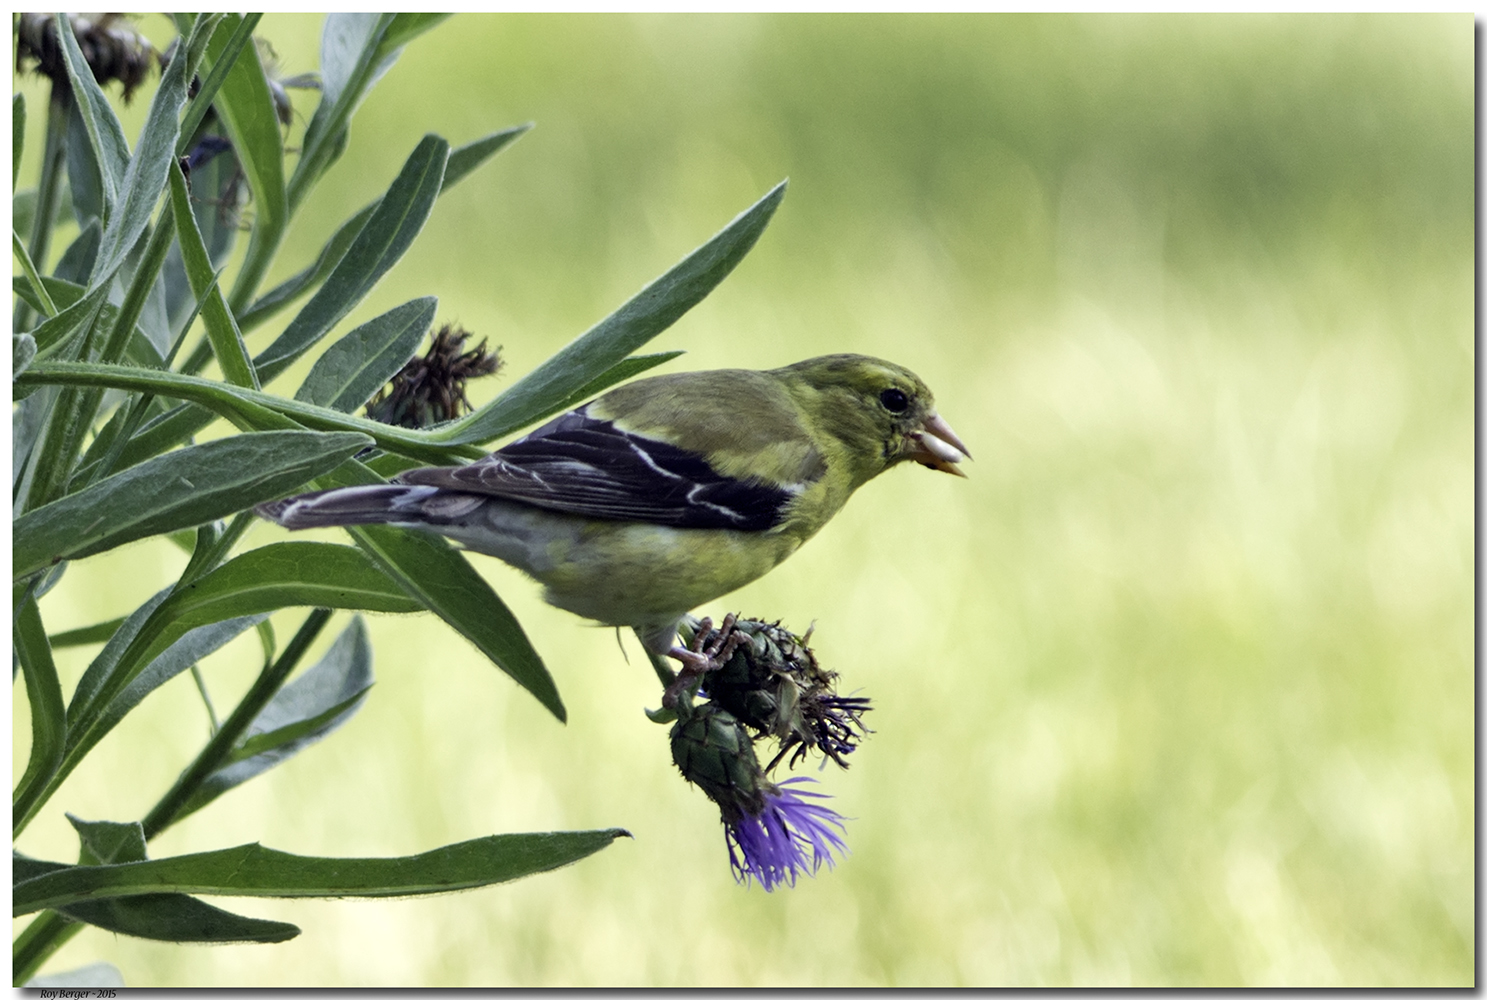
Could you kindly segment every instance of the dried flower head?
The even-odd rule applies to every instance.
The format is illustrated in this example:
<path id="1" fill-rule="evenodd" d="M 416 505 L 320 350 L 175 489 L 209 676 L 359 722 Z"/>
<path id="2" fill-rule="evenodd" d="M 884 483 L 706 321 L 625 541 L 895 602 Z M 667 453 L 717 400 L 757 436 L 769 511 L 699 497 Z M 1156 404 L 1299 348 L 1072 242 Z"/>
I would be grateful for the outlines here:
<path id="1" fill-rule="evenodd" d="M 156 56 L 150 42 L 133 29 L 133 25 L 121 14 L 66 15 L 83 56 L 100 87 L 115 79 L 123 85 L 123 99 L 127 103 L 138 86 L 143 83 Z M 25 72 L 29 63 L 34 63 L 35 73 L 51 80 L 55 92 L 70 94 L 71 86 L 53 15 L 45 13 L 22 13 L 17 20 L 16 72 Z"/>
<path id="2" fill-rule="evenodd" d="M 807 643 L 809 636 L 798 636 L 774 623 L 739 618 L 732 629 L 748 636 L 750 641 L 738 645 L 723 667 L 702 677 L 701 694 L 733 713 L 743 724 L 779 740 L 780 749 L 764 771 L 772 771 L 793 748 L 791 767 L 802 760 L 811 749 L 817 749 L 845 769 L 845 759 L 868 731 L 861 718 L 870 709 L 869 698 L 837 695 L 835 688 L 838 674 L 823 669 Z"/>
<path id="3" fill-rule="evenodd" d="M 470 352 L 463 351 L 469 332 L 447 323 L 435 335 L 425 356 L 409 361 L 366 407 L 367 417 L 388 424 L 420 429 L 453 419 L 472 409 L 464 391 L 468 380 L 495 374 L 503 366 L 499 347 L 488 353 L 486 339 Z"/>

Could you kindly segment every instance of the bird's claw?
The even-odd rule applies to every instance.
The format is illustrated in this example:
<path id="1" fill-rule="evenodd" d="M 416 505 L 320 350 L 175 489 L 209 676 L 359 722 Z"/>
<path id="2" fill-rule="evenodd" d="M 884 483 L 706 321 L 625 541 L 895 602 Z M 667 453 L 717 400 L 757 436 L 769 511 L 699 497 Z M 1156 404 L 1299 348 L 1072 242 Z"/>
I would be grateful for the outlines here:
<path id="1" fill-rule="evenodd" d="M 734 651 L 749 638 L 746 634 L 733 630 L 738 617 L 731 613 L 725 616 L 721 628 L 707 641 L 712 630 L 711 618 L 704 618 L 698 623 L 689 647 L 673 646 L 666 654 L 684 664 L 676 678 L 667 688 L 662 700 L 663 708 L 675 709 L 681 692 L 703 674 L 721 669 L 731 658 Z"/>

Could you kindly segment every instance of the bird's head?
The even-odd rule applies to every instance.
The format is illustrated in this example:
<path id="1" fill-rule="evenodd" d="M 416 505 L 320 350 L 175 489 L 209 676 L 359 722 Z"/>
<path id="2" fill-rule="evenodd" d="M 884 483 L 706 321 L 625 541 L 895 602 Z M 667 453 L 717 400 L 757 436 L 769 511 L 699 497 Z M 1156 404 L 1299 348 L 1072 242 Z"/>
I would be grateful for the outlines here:
<path id="1" fill-rule="evenodd" d="M 810 359 L 781 369 L 802 404 L 812 411 L 821 425 L 844 443 L 858 465 L 854 478 L 859 484 L 901 461 L 914 461 L 934 469 L 964 477 L 958 463 L 971 455 L 947 422 L 936 412 L 932 393 L 916 374 L 891 362 L 862 355 L 840 354 Z"/>

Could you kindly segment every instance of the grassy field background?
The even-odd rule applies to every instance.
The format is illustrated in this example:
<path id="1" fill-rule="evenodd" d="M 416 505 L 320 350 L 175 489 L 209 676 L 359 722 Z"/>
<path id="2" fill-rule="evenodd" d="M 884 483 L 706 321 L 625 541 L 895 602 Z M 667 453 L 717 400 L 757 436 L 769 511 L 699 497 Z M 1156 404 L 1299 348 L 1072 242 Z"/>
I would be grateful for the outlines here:
<path id="1" fill-rule="evenodd" d="M 669 368 L 769 367 L 837 350 L 883 355 L 919 372 L 976 458 L 966 482 L 910 466 L 867 486 L 826 530 L 774 574 L 710 608 L 815 625 L 818 654 L 876 706 L 851 771 L 818 774 L 849 822 L 850 855 L 833 871 L 773 894 L 734 885 L 715 808 L 671 766 L 664 732 L 641 714 L 661 694 L 635 643 L 541 604 L 535 587 L 500 563 L 471 557 L 520 618 L 555 676 L 571 714 L 564 727 L 434 618 L 372 617 L 378 683 L 363 711 L 334 737 L 220 800 L 151 843 L 152 857 L 255 841 L 300 854 L 395 855 L 496 832 L 624 826 L 636 836 L 557 874 L 454 896 L 372 902 L 228 901 L 233 910 L 296 922 L 304 934 L 286 945 L 182 948 L 85 930 L 47 968 L 111 961 L 131 985 L 1471 985 L 1474 980 L 1473 20 L 1464 15 L 1397 17 L 457 16 L 411 46 L 358 113 L 347 152 L 298 221 L 272 281 L 304 266 L 334 225 L 382 191 L 424 131 L 460 142 L 530 119 L 538 128 L 442 200 L 415 247 L 341 330 L 419 294 L 506 353 L 510 374 L 470 392 L 479 404 L 622 302 L 785 176 L 790 194 L 757 248 L 711 297 L 654 343 L 689 352 Z M 136 819 L 168 786 L 207 733 L 197 693 L 184 676 L 151 697 L 75 774 L 17 846 L 62 861 L 77 851 L 63 809 L 88 819 Z M 181 571 L 185 556 L 160 541 L 77 563 L 41 607 L 52 631 L 124 614 Z M 316 66 L 319 17 L 268 15 L 261 25 L 289 74 Z M 248 686 L 259 655 L 250 636 L 206 664 L 219 707 Z M 18 78 L 32 105 L 26 175 L 34 177 L 45 90 Z M 14 774 L 23 768 L 29 731 L 23 694 L 14 694 Z M 60 658 L 67 692 L 94 651 Z M 247 544 L 284 537 L 264 523 Z"/>

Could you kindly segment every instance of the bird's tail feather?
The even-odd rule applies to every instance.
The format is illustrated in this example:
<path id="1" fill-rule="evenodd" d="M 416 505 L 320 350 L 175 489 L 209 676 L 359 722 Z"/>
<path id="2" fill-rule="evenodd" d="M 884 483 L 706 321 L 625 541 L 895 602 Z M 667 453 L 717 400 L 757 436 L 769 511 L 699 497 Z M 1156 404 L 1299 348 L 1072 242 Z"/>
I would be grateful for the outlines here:
<path id="1" fill-rule="evenodd" d="M 339 488 L 304 494 L 261 504 L 255 508 L 256 513 L 291 530 L 311 528 L 386 523 L 419 524 L 428 520 L 422 509 L 423 502 L 439 491 L 436 487 L 389 484 L 370 485 Z"/>

